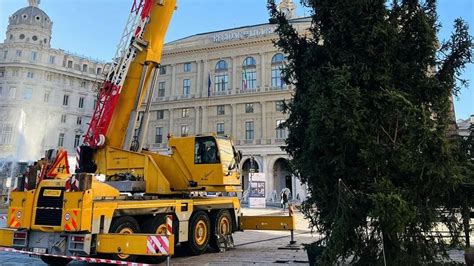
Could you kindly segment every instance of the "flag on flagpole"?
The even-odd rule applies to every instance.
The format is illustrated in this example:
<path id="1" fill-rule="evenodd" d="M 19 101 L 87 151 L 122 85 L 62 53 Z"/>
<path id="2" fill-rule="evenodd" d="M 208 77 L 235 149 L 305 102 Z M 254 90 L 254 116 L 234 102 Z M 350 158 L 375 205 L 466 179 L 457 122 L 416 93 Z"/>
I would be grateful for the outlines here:
<path id="1" fill-rule="evenodd" d="M 242 67 L 243 71 L 243 82 L 242 87 L 243 85 L 243 90 L 247 90 L 248 86 L 248 82 L 246 68 L 245 66 Z"/>
<path id="2" fill-rule="evenodd" d="M 211 76 L 211 72 L 209 72 L 208 77 L 208 97 L 212 96 L 211 95 L 212 80 Z"/>

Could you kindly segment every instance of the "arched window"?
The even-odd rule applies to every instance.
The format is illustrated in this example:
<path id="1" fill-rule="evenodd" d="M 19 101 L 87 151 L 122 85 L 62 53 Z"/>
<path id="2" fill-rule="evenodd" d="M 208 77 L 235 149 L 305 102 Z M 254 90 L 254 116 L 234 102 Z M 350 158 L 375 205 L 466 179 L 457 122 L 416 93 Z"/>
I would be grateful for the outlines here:
<path id="1" fill-rule="evenodd" d="M 272 88 L 280 89 L 284 89 L 285 84 L 282 71 L 282 67 L 285 60 L 285 56 L 280 53 L 278 53 L 273 56 L 272 61 L 272 70 L 271 72 Z"/>
<path id="2" fill-rule="evenodd" d="M 252 57 L 248 57 L 244 60 L 243 65 L 243 66 L 248 67 L 255 67 L 256 65 L 256 60 Z"/>
<path id="3" fill-rule="evenodd" d="M 248 57 L 243 61 L 242 70 L 242 90 L 255 90 L 256 88 L 257 83 L 256 66 L 256 60 L 252 57 Z"/>
<path id="4" fill-rule="evenodd" d="M 219 60 L 216 65 L 215 70 L 216 71 L 215 80 L 214 85 L 215 83 L 215 92 L 218 94 L 225 94 L 226 91 L 228 87 L 228 76 L 227 72 L 228 66 L 226 61 L 224 60 Z"/>
<path id="5" fill-rule="evenodd" d="M 227 70 L 228 66 L 227 68 L 227 62 L 225 60 L 221 60 L 217 62 L 215 69 L 217 71 L 222 71 Z"/>

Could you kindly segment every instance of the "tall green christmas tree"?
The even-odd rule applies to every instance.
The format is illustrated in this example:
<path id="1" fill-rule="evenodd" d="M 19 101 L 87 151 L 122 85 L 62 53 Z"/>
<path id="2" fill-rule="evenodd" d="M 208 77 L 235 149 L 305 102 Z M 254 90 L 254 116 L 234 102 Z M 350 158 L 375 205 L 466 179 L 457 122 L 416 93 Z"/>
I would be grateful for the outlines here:
<path id="1" fill-rule="evenodd" d="M 440 43 L 437 38 L 438 25 L 435 0 L 395 0 L 388 4 L 386 0 L 301 0 L 302 4 L 312 11 L 312 25 L 308 35 L 300 35 L 277 9 L 274 0 L 269 0 L 268 5 L 271 15 L 271 22 L 278 24 L 279 39 L 275 44 L 287 55 L 288 63 L 284 70 L 286 81 L 294 84 L 296 88 L 293 100 L 286 106 L 289 117 L 286 123 L 289 133 L 286 150 L 292 158 L 292 168 L 309 188 L 310 196 L 303 206 L 304 213 L 314 227 L 325 237 L 321 244 L 325 246 L 322 258 L 323 264 L 332 264 L 350 257 L 358 265 L 372 265 L 385 262 L 391 265 L 429 263 L 437 262 L 445 252 L 446 243 L 432 231 L 439 221 L 444 221 L 455 234 L 460 225 L 453 213 L 446 205 L 446 201 L 456 192 L 462 179 L 458 162 L 453 153 L 454 148 L 448 137 L 448 131 L 453 122 L 451 96 L 458 91 L 457 80 L 466 63 L 471 63 L 472 39 L 463 20 L 456 20 L 452 37 L 447 43 Z"/>

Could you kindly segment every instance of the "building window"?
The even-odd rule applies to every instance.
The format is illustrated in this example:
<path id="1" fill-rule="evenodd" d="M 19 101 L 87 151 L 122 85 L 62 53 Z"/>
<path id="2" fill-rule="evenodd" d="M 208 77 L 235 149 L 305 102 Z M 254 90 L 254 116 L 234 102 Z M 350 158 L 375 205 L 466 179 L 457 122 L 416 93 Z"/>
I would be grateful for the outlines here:
<path id="1" fill-rule="evenodd" d="M 12 73 L 12 77 L 18 77 L 19 75 L 19 70 L 18 69 L 14 69 Z"/>
<path id="2" fill-rule="evenodd" d="M 72 60 L 68 60 L 67 63 L 67 68 L 73 68 L 73 61 Z"/>
<path id="3" fill-rule="evenodd" d="M 221 60 L 217 62 L 215 69 L 216 73 L 215 80 L 215 91 L 219 93 L 225 92 L 227 90 L 228 84 L 228 77 L 227 70 L 228 68 L 227 63 L 225 60 Z"/>
<path id="4" fill-rule="evenodd" d="M 102 73 L 102 68 L 98 67 L 96 71 L 96 74 L 99 75 Z"/>
<path id="5" fill-rule="evenodd" d="M 155 139 L 155 143 L 160 144 L 163 142 L 163 128 L 161 127 L 157 127 L 156 130 Z"/>
<path id="6" fill-rule="evenodd" d="M 225 133 L 225 124 L 223 123 L 217 123 L 216 128 L 216 133 L 220 135 L 226 134 Z"/>
<path id="7" fill-rule="evenodd" d="M 256 69 L 256 60 L 252 57 L 248 57 L 243 61 L 242 70 L 242 89 L 245 90 L 254 90 L 256 87 L 257 78 Z"/>
<path id="8" fill-rule="evenodd" d="M 61 123 L 66 123 L 67 118 L 66 114 L 62 114 L 61 117 Z"/>
<path id="9" fill-rule="evenodd" d="M 188 136 L 189 132 L 189 125 L 181 125 L 181 136 L 184 137 Z"/>
<path id="10" fill-rule="evenodd" d="M 278 53 L 274 55 L 272 59 L 272 64 L 281 64 L 285 61 L 285 57 L 282 53 Z"/>
<path id="11" fill-rule="evenodd" d="M 283 54 L 279 53 L 275 55 L 274 55 L 272 59 L 272 69 L 271 73 L 272 77 L 272 87 L 275 88 L 283 88 L 285 84 L 283 74 L 281 69 L 282 69 L 285 58 Z"/>
<path id="12" fill-rule="evenodd" d="M 287 135 L 286 133 L 286 129 L 284 125 L 285 121 L 286 120 L 277 120 L 276 123 L 276 139 L 286 139 Z"/>
<path id="13" fill-rule="evenodd" d="M 69 100 L 69 95 L 67 94 L 66 93 L 63 97 L 63 106 L 68 106 Z"/>
<path id="14" fill-rule="evenodd" d="M 276 101 L 275 104 L 275 110 L 278 112 L 283 112 L 284 110 L 284 101 L 282 100 L 278 101 Z"/>
<path id="15" fill-rule="evenodd" d="M 257 76 L 256 69 L 248 69 L 248 71 L 245 67 L 243 70 L 242 77 L 242 89 L 245 90 L 255 90 L 256 88 L 257 80 Z"/>
<path id="16" fill-rule="evenodd" d="M 50 92 L 48 91 L 47 90 L 44 94 L 44 98 L 43 99 L 44 103 L 48 103 L 50 98 Z"/>
<path id="17" fill-rule="evenodd" d="M 282 74 L 281 67 L 279 66 L 272 66 L 272 87 L 275 88 L 283 88 L 284 86 L 284 82 Z"/>
<path id="18" fill-rule="evenodd" d="M 183 82 L 183 95 L 188 96 L 190 93 L 191 82 L 190 79 L 184 79 Z"/>
<path id="19" fill-rule="evenodd" d="M 96 99 L 94 99 L 93 108 L 95 110 L 97 106 L 98 100 Z"/>
<path id="20" fill-rule="evenodd" d="M 36 51 L 32 51 L 31 54 L 31 59 L 32 61 L 36 61 L 37 59 L 37 52 Z"/>
<path id="21" fill-rule="evenodd" d="M 16 87 L 10 87 L 8 94 L 8 98 L 13 99 L 16 97 Z"/>
<path id="22" fill-rule="evenodd" d="M 189 109 L 187 108 L 183 108 L 182 111 L 182 118 L 188 118 L 189 116 Z"/>
<path id="23" fill-rule="evenodd" d="M 161 66 L 159 72 L 160 75 L 166 75 L 166 68 L 168 67 L 164 66 Z"/>
<path id="24" fill-rule="evenodd" d="M 59 135 L 58 142 L 58 147 L 62 147 L 64 144 L 64 139 L 65 135 L 64 133 L 60 133 Z"/>
<path id="25" fill-rule="evenodd" d="M 0 84 L 0 97 L 4 96 L 3 95 L 3 88 Z"/>
<path id="26" fill-rule="evenodd" d="M 3 77 L 1 78 L 5 77 L 5 72 L 6 71 L 2 70 L 0 72 L 0 77 Z"/>
<path id="27" fill-rule="evenodd" d="M 80 97 L 79 99 L 78 106 L 80 108 L 84 108 L 84 100 L 85 98 L 84 97 Z"/>
<path id="28" fill-rule="evenodd" d="M 254 108 L 253 103 L 246 103 L 245 106 L 245 112 L 248 113 L 252 113 L 254 112 Z"/>
<path id="29" fill-rule="evenodd" d="M 228 86 L 228 76 L 225 72 L 225 74 L 217 74 L 215 77 L 215 91 L 218 92 L 224 92 L 227 90 Z"/>
<path id="30" fill-rule="evenodd" d="M 22 55 L 22 50 L 16 50 L 16 55 L 17 57 L 21 57 Z"/>
<path id="31" fill-rule="evenodd" d="M 252 121 L 249 121 L 245 122 L 245 136 L 246 140 L 253 140 L 254 138 L 254 122 Z"/>
<path id="32" fill-rule="evenodd" d="M 83 88 L 85 88 L 87 84 L 86 83 L 88 82 L 84 81 L 81 81 L 80 87 Z"/>
<path id="33" fill-rule="evenodd" d="M 8 54 L 8 50 L 5 50 L 3 53 L 3 59 L 7 59 Z"/>
<path id="34" fill-rule="evenodd" d="M 75 148 L 79 146 L 80 144 L 80 139 L 81 135 L 77 135 L 76 133 L 74 141 L 74 146 Z"/>
<path id="35" fill-rule="evenodd" d="M 157 120 L 161 120 L 164 119 L 164 110 L 158 110 L 157 113 Z"/>
<path id="36" fill-rule="evenodd" d="M 225 107 L 224 105 L 221 105 L 217 106 L 217 115 L 225 115 Z"/>
<path id="37" fill-rule="evenodd" d="M 228 69 L 227 64 L 228 63 L 224 60 L 221 60 L 217 62 L 216 67 L 215 66 L 216 71 L 224 71 Z"/>
<path id="38" fill-rule="evenodd" d="M 22 90 L 24 91 L 23 92 L 22 96 L 23 100 L 30 100 L 32 99 L 33 89 L 31 88 L 26 88 Z"/>
<path id="39" fill-rule="evenodd" d="M 192 70 L 192 63 L 186 63 L 185 62 L 183 71 L 186 72 L 191 72 Z"/>
<path id="40" fill-rule="evenodd" d="M 0 125 L 0 145 L 4 145 L 11 144 L 12 140 L 13 123 L 3 123 L 1 124 Z"/>
<path id="41" fill-rule="evenodd" d="M 34 73 L 30 71 L 28 72 L 27 73 L 27 78 L 31 78 L 30 79 L 34 78 Z"/>
<path id="42" fill-rule="evenodd" d="M 166 83 L 164 82 L 159 82 L 158 89 L 158 97 L 164 97 L 165 95 L 165 87 Z"/>
<path id="43" fill-rule="evenodd" d="M 49 64 L 54 64 L 55 62 L 55 56 L 51 55 L 49 57 Z"/>
<path id="44" fill-rule="evenodd" d="M 87 72 L 88 70 L 88 65 L 87 64 L 83 64 L 82 68 L 82 72 Z"/>
<path id="45" fill-rule="evenodd" d="M 78 116 L 76 122 L 77 125 L 82 125 L 82 117 L 80 116 Z"/>

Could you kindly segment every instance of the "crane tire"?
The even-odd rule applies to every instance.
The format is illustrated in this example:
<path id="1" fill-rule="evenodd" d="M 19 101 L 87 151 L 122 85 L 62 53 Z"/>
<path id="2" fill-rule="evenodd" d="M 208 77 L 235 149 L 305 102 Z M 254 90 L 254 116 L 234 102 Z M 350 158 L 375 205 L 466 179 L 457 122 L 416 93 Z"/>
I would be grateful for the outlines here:
<path id="1" fill-rule="evenodd" d="M 117 217 L 113 219 L 109 230 L 109 233 L 129 234 L 140 233 L 140 228 L 137 221 L 133 217 L 129 216 L 123 216 L 121 217 Z M 109 257 L 114 260 L 131 261 L 136 261 L 136 260 L 138 256 L 134 255 L 129 255 L 121 254 L 115 253 L 117 254 L 109 254 Z"/>
<path id="2" fill-rule="evenodd" d="M 210 246 L 213 248 L 218 250 L 219 248 L 217 235 L 225 235 L 232 234 L 233 230 L 232 225 L 232 218 L 230 212 L 226 209 L 222 209 L 215 212 L 211 215 L 211 233 Z"/>
<path id="3" fill-rule="evenodd" d="M 189 255 L 199 255 L 204 253 L 207 249 L 209 243 L 210 237 L 210 221 L 209 217 L 206 212 L 202 211 L 196 211 L 191 217 L 189 223 L 188 238 L 187 242 L 183 243 L 185 248 L 188 252 Z"/>
<path id="4" fill-rule="evenodd" d="M 146 234 L 166 235 L 166 216 L 165 214 L 161 214 L 150 218 L 145 221 L 142 225 L 142 232 Z M 147 263 L 152 264 L 159 264 L 165 261 L 167 257 L 163 256 L 142 256 L 143 260 Z"/>

